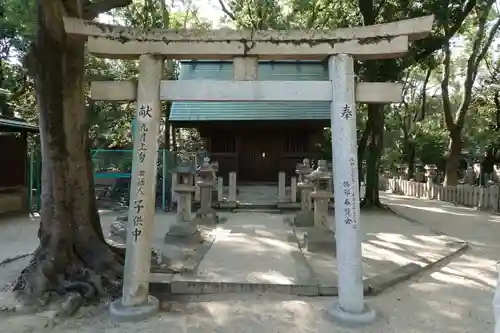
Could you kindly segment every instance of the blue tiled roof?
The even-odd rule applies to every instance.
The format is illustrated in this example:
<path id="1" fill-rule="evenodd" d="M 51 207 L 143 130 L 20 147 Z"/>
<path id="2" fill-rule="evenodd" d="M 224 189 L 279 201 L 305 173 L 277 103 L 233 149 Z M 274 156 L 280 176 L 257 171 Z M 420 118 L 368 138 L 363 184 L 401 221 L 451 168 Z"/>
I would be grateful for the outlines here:
<path id="1" fill-rule="evenodd" d="M 198 102 L 188 101 L 186 102 L 173 102 L 169 120 L 173 122 L 190 121 L 221 121 L 244 120 L 326 120 L 330 119 L 330 102 L 269 102 L 265 101 L 247 102 Z M 267 61 L 259 63 L 259 80 L 304 81 L 313 81 L 328 80 L 328 72 L 321 62 L 277 61 Z M 181 63 L 180 80 L 200 80 L 204 79 L 219 80 L 233 80 L 233 67 L 232 62 L 222 61 L 194 61 Z"/>

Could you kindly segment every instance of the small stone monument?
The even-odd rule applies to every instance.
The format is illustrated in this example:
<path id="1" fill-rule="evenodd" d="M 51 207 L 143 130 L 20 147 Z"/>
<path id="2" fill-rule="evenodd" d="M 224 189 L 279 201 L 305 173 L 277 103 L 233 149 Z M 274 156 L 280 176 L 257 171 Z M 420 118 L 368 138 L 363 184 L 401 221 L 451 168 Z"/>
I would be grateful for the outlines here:
<path id="1" fill-rule="evenodd" d="M 200 207 L 196 214 L 195 223 L 201 225 L 209 225 L 218 223 L 218 218 L 215 209 L 212 208 L 212 192 L 215 187 L 215 179 L 216 181 L 214 166 L 210 162 L 210 158 L 205 156 L 203 164 L 197 169 L 198 180 L 196 185 L 200 188 Z"/>
<path id="2" fill-rule="evenodd" d="M 196 187 L 193 185 L 195 172 L 194 168 L 189 160 L 183 159 L 177 167 L 175 172 L 177 179 L 175 188 L 172 189 L 176 194 L 178 199 L 176 224 L 172 225 L 166 236 L 187 236 L 195 234 L 197 230 L 195 225 L 192 224 L 192 197 Z"/>
<path id="3" fill-rule="evenodd" d="M 308 252 L 335 252 L 336 248 L 336 244 L 335 233 L 331 231 L 330 226 L 327 222 L 328 218 L 328 203 L 333 194 L 329 189 L 329 183 L 331 182 L 332 176 L 327 170 L 327 164 L 325 160 L 319 160 L 317 169 L 307 176 L 306 176 L 314 186 L 314 190 L 311 194 L 311 196 L 314 200 L 314 228 L 306 232 L 304 239 L 305 247 Z"/>
<path id="4" fill-rule="evenodd" d="M 329 227 L 326 225 L 328 214 L 328 203 L 333 193 L 329 190 L 330 184 L 332 178 L 331 174 L 327 170 L 326 165 L 326 161 L 320 160 L 318 163 L 318 168 L 310 174 L 307 177 L 314 186 L 314 190 L 311 194 L 311 196 L 314 200 L 314 226 L 324 226 Z"/>
<path id="5" fill-rule="evenodd" d="M 465 177 L 466 179 L 466 184 L 474 186 L 476 183 L 476 174 L 472 165 L 469 165 L 467 168 Z"/>
<path id="6" fill-rule="evenodd" d="M 437 166 L 434 164 L 429 164 L 424 167 L 426 171 L 425 175 L 427 179 L 427 198 L 430 199 L 434 199 L 436 195 L 435 191 L 434 182 L 434 178 L 436 177 L 437 173 Z"/>
<path id="7" fill-rule="evenodd" d="M 425 173 L 422 169 L 422 163 L 418 162 L 415 165 L 415 167 L 414 178 L 416 182 L 424 182 Z M 407 173 L 408 175 L 408 172 Z"/>
<path id="8" fill-rule="evenodd" d="M 398 164 L 396 165 L 397 169 L 397 175 L 398 175 L 400 179 L 407 180 L 408 178 L 408 166 L 405 164 Z"/>
<path id="9" fill-rule="evenodd" d="M 298 164 L 296 172 L 298 174 L 299 182 L 297 185 L 298 191 L 300 191 L 301 203 L 301 209 L 294 218 L 294 225 L 299 227 L 304 226 L 310 226 L 314 225 L 314 216 L 311 210 L 311 200 L 310 196 L 314 186 L 307 178 L 306 176 L 310 174 L 313 170 L 310 166 L 310 162 L 309 159 L 304 159 L 302 164 Z"/>

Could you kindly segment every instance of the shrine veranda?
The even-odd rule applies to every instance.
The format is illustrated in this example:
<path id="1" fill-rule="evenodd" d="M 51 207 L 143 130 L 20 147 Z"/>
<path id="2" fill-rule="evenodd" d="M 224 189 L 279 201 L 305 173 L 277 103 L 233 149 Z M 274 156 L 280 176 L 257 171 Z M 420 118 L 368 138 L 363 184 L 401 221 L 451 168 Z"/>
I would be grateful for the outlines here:
<path id="1" fill-rule="evenodd" d="M 373 103 L 393 103 L 402 101 L 402 87 L 399 83 L 370 82 L 356 83 L 354 79 L 354 61 L 384 59 L 400 57 L 407 53 L 409 41 L 426 37 L 432 28 L 433 16 L 418 18 L 371 26 L 339 29 L 330 31 L 261 31 L 247 30 L 239 31 L 227 29 L 208 31 L 152 29 L 144 30 L 108 25 L 71 18 L 63 19 L 68 34 L 88 36 L 88 51 L 100 57 L 126 59 L 139 59 L 139 81 L 92 82 L 92 98 L 102 100 L 137 100 L 137 106 L 132 177 L 128 222 L 127 253 L 125 263 L 123 297 L 110 306 L 111 316 L 117 320 L 140 320 L 158 311 L 158 301 L 148 294 L 150 279 L 150 262 L 155 204 L 156 164 L 161 100 L 184 101 L 331 101 L 331 117 L 334 187 L 334 201 L 343 208 L 335 210 L 338 301 L 327 311 L 333 319 L 349 323 L 366 324 L 375 319 L 375 312 L 366 305 L 363 297 L 359 197 L 356 139 L 356 102 Z M 234 81 L 168 81 L 162 80 L 163 61 L 168 58 L 177 59 L 233 59 Z M 281 60 L 279 59 L 318 60 L 328 59 L 329 81 L 258 81 L 258 60 Z M 183 183 L 185 196 L 183 200 L 190 200 L 195 184 Z M 321 183 L 326 171 L 318 169 L 317 184 Z M 328 189 L 315 186 L 316 197 L 321 198 L 320 192 Z M 233 184 L 237 180 L 233 174 Z"/>

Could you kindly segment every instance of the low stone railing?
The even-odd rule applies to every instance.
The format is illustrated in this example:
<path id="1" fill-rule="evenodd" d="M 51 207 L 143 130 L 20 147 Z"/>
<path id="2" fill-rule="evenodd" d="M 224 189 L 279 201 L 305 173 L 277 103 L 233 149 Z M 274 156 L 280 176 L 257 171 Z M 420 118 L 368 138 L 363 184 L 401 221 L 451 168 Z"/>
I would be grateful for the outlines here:
<path id="1" fill-rule="evenodd" d="M 499 197 L 500 191 L 500 184 L 495 183 L 491 183 L 487 186 L 477 186 L 464 184 L 453 186 L 445 186 L 438 184 L 419 182 L 412 180 L 405 180 L 397 177 L 392 178 L 380 177 L 380 190 L 385 190 L 396 194 L 400 194 L 408 196 L 449 202 L 460 205 L 498 212 L 500 211 L 500 201 Z"/>

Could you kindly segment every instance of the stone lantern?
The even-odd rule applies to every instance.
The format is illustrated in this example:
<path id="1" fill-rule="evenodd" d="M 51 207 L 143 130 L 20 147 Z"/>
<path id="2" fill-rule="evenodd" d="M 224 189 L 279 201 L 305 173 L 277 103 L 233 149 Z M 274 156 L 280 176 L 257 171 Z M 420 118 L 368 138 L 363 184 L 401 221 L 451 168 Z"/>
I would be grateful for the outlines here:
<path id="1" fill-rule="evenodd" d="M 310 165 L 310 162 L 308 158 L 304 159 L 302 163 L 296 165 L 296 172 L 298 176 L 298 183 L 302 183 L 307 179 L 305 179 L 307 174 L 308 176 L 313 170 Z"/>
<path id="2" fill-rule="evenodd" d="M 215 209 L 212 208 L 212 192 L 215 187 L 216 176 L 215 172 L 215 165 L 211 164 L 209 157 L 205 157 L 203 163 L 197 171 L 198 180 L 196 184 L 200 189 L 200 207 L 196 214 L 196 224 L 216 224 L 218 220 Z"/>
<path id="3" fill-rule="evenodd" d="M 475 185 L 476 183 L 476 174 L 472 165 L 470 165 L 467 167 L 466 174 L 466 181 L 468 185 Z"/>
<path id="4" fill-rule="evenodd" d="M 408 177 L 408 168 L 407 164 L 397 164 L 397 172 L 400 178 L 406 180 Z"/>
<path id="5" fill-rule="evenodd" d="M 318 168 L 306 177 L 313 183 L 314 189 L 310 196 L 314 199 L 314 226 L 321 226 L 330 227 L 326 225 L 328 214 L 328 205 L 329 201 L 332 196 L 332 193 L 330 189 L 330 186 L 332 178 L 331 174 L 327 172 L 325 164 L 321 159 L 318 163 Z"/>
<path id="6" fill-rule="evenodd" d="M 178 199 L 176 223 L 170 228 L 168 235 L 185 236 L 193 234 L 196 232 L 196 227 L 191 225 L 192 217 L 192 197 L 196 187 L 193 185 L 195 170 L 193 166 L 189 160 L 182 159 L 178 166 L 176 167 L 175 172 L 177 182 L 174 182 L 175 186 L 173 190 L 176 194 Z"/>
<path id="7" fill-rule="evenodd" d="M 310 165 L 309 159 L 304 159 L 302 164 L 297 165 L 296 173 L 298 174 L 299 181 L 297 185 L 298 191 L 300 191 L 301 205 L 301 209 L 294 218 L 294 226 L 309 226 L 314 224 L 314 216 L 311 210 L 311 193 L 314 187 L 307 177 L 313 170 Z"/>
<path id="8" fill-rule="evenodd" d="M 424 167 L 426 171 L 425 173 L 425 177 L 427 177 L 427 198 L 430 199 L 434 199 L 435 195 L 434 190 L 434 179 L 437 174 L 437 166 L 434 164 L 429 164 Z"/>
<path id="9" fill-rule="evenodd" d="M 437 169 L 438 169 L 436 165 L 434 164 L 428 164 L 424 167 L 426 171 L 425 175 L 429 180 L 429 178 L 433 179 L 437 174 Z"/>
<path id="10" fill-rule="evenodd" d="M 417 161 L 415 164 L 415 168 L 414 177 L 415 181 L 419 182 L 423 182 L 425 177 L 425 173 L 422 169 L 423 165 L 421 162 Z"/>

